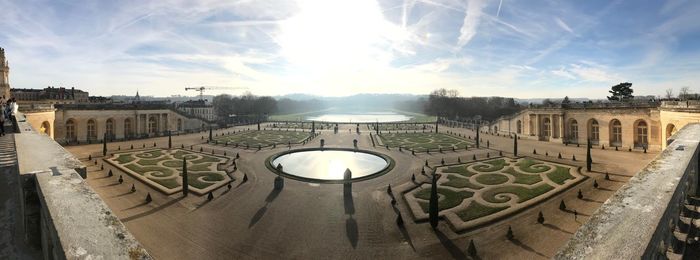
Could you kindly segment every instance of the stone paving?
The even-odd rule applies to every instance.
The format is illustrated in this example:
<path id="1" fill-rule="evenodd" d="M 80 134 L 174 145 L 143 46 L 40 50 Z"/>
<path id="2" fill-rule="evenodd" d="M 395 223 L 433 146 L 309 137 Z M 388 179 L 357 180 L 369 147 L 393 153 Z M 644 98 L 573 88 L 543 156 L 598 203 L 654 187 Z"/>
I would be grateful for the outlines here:
<path id="1" fill-rule="evenodd" d="M 121 170 L 133 176 L 147 184 L 166 194 L 172 194 L 182 190 L 182 180 L 183 158 L 187 158 L 188 180 L 190 190 L 198 194 L 203 194 L 228 183 L 232 180 L 228 175 L 225 170 L 220 170 L 219 167 L 225 165 L 229 160 L 228 158 L 214 155 L 206 155 L 201 153 L 179 149 L 153 149 L 119 152 L 104 160 L 114 165 Z"/>
<path id="2" fill-rule="evenodd" d="M 437 167 L 439 203 L 440 215 L 446 219 L 452 227 L 459 231 L 467 230 L 508 216 L 525 208 L 536 204 L 555 194 L 572 186 L 587 178 L 579 173 L 578 167 L 538 160 L 526 157 L 516 158 L 509 158 L 505 157 L 462 164 L 457 164 Z M 428 219 L 428 202 L 430 197 L 431 185 L 427 183 L 419 183 L 416 188 L 409 191 L 404 194 L 413 215 L 417 221 L 424 221 Z"/>
<path id="3" fill-rule="evenodd" d="M 374 147 L 367 130 L 355 133 L 355 125 L 341 125 L 340 133 L 334 134 L 332 130 L 323 130 L 317 139 L 324 139 L 327 147 L 351 147 L 356 139 L 360 148 L 379 152 L 392 157 L 397 166 L 387 174 L 347 186 L 339 184 L 315 184 L 286 179 L 282 190 L 274 191 L 273 184 L 276 176 L 265 167 L 264 159 L 288 147 L 284 146 L 268 147 L 261 150 L 229 146 L 205 144 L 207 132 L 173 136 L 173 146 L 194 146 L 194 150 L 204 149 L 206 155 L 214 149 L 219 156 L 228 151 L 228 158 L 240 152 L 231 190 L 224 187 L 213 191 L 213 198 L 210 202 L 206 196 L 183 196 L 160 193 L 129 174 L 124 175 L 124 184 L 116 183 L 119 169 L 107 163 L 102 170 L 95 158 L 101 156 L 102 144 L 73 146 L 65 148 L 82 159 L 88 168 L 88 183 L 110 207 L 154 257 L 165 259 L 263 259 L 274 258 L 317 259 L 333 258 L 356 259 L 378 258 L 383 259 L 466 259 L 469 242 L 474 240 L 480 259 L 548 259 L 568 240 L 578 227 L 636 172 L 654 158 L 654 153 L 629 152 L 595 149 L 593 171 L 580 173 L 589 178 L 541 202 L 485 226 L 462 232 L 454 232 L 448 221 L 442 220 L 435 231 L 427 223 L 413 221 L 410 208 L 400 192 L 402 186 L 414 188 L 417 183 L 427 183 L 430 178 L 419 173 L 427 160 L 433 168 L 444 160 L 449 164 L 461 161 L 486 160 L 489 152 L 492 158 L 501 151 L 508 157 L 512 148 L 513 139 L 482 134 L 483 148 L 441 153 L 418 153 L 380 146 Z M 539 160 L 581 167 L 586 148 L 523 139 L 519 143 L 521 154 Z M 132 145 L 136 147 L 149 146 L 167 147 L 168 137 L 109 143 L 109 152 Z M 440 132 L 451 131 L 464 136 L 476 136 L 472 130 L 450 128 L 440 125 Z M 256 128 L 252 125 L 213 131 L 218 136 L 229 132 Z M 509 226 L 513 228 L 515 239 L 509 240 L 504 237 Z M 302 147 L 319 147 L 319 140 L 313 139 Z M 539 211 L 545 215 L 544 225 L 536 222 Z M 153 197 L 153 202 L 144 203 L 144 198 L 149 191 Z M 558 207 L 561 200 L 566 202 L 567 210 L 563 211 Z M 402 216 L 404 225 L 397 225 L 397 216 Z M 107 177 L 108 169 L 116 172 L 114 177 Z M 132 183 L 136 184 L 136 192 L 129 192 Z M 554 155 L 560 152 L 565 159 L 559 160 Z M 489 139 L 492 149 L 483 149 Z M 484 181 L 499 182 L 499 176 Z M 387 185 L 393 186 L 393 193 L 387 193 Z M 578 189 L 583 191 L 583 198 L 577 198 Z M 605 172 L 610 172 L 610 179 L 604 179 Z M 572 154 L 581 159 L 572 162 Z M 573 210 L 578 211 L 578 218 L 574 218 Z M 410 180 L 415 173 L 416 183 Z M 530 154 L 536 148 L 538 155 Z M 86 160 L 90 154 L 94 160 Z M 592 185 L 597 180 L 598 188 Z"/>

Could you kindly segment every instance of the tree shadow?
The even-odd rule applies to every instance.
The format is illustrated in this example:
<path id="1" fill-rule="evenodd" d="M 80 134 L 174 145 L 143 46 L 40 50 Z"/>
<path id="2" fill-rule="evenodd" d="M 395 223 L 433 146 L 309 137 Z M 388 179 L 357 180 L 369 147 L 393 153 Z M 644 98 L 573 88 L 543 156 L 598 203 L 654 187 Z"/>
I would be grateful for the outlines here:
<path id="1" fill-rule="evenodd" d="M 252 217 L 248 227 L 249 229 L 259 222 L 262 217 L 263 217 L 267 210 L 267 204 L 266 204 L 258 210 Z"/>
<path id="2" fill-rule="evenodd" d="M 345 214 L 348 215 L 352 215 L 355 213 L 354 202 L 352 194 L 352 183 L 345 183 L 343 186 L 344 202 L 344 206 Z"/>
<path id="3" fill-rule="evenodd" d="M 560 228 L 552 224 L 546 223 L 544 223 L 543 226 L 551 229 L 559 231 L 565 233 L 569 234 L 573 234 L 574 233 Z"/>
<path id="4" fill-rule="evenodd" d="M 588 202 L 592 202 L 601 203 L 601 204 L 605 202 L 603 201 L 595 200 L 587 198 L 583 198 L 581 199 Z"/>
<path id="5" fill-rule="evenodd" d="M 120 183 L 119 182 L 115 182 L 115 183 L 108 184 L 99 186 L 96 187 L 98 188 L 108 187 L 120 185 Z"/>
<path id="6" fill-rule="evenodd" d="M 133 193 L 129 190 L 130 191 L 127 191 L 123 193 L 112 196 L 109 198 L 115 198 L 125 196 Z"/>
<path id="7" fill-rule="evenodd" d="M 124 211 L 140 207 L 148 204 L 148 202 L 144 201 L 143 202 L 128 208 L 122 209 L 122 211 Z"/>
<path id="8" fill-rule="evenodd" d="M 358 241 L 359 232 L 358 231 L 358 225 L 356 220 L 350 216 L 351 217 L 346 220 L 346 235 L 353 248 L 356 248 Z"/>
<path id="9" fill-rule="evenodd" d="M 615 192 L 614 190 L 608 188 L 600 187 L 600 185 L 597 189 L 606 191 Z"/>
<path id="10" fill-rule="evenodd" d="M 588 214 L 583 213 L 581 212 L 577 212 L 577 215 L 589 217 L 591 216 Z M 569 209 L 564 209 L 566 210 L 562 210 L 564 211 L 571 214 L 574 214 L 574 211 Z"/>
<path id="11" fill-rule="evenodd" d="M 546 258 L 550 258 L 543 254 L 524 244 L 517 239 L 515 238 L 511 239 L 509 239 L 509 241 L 525 250 L 536 254 L 540 256 Z"/>
<path id="12" fill-rule="evenodd" d="M 273 188 L 271 192 L 268 195 L 265 200 L 265 204 L 255 213 L 251 219 L 248 227 L 249 229 L 251 228 L 260 221 L 265 214 L 267 210 L 269 205 L 276 199 L 281 192 L 281 189 L 275 189 Z"/>
<path id="13" fill-rule="evenodd" d="M 440 230 L 439 229 L 435 229 L 435 233 L 441 243 L 454 259 L 466 259 L 467 257 L 458 246 L 457 246 Z"/>
<path id="14" fill-rule="evenodd" d="M 132 220 L 147 216 L 165 208 L 166 208 L 178 202 L 183 199 L 185 198 L 183 197 L 179 197 L 168 202 L 143 213 L 136 214 L 136 215 L 121 219 L 121 221 L 125 223 Z"/>

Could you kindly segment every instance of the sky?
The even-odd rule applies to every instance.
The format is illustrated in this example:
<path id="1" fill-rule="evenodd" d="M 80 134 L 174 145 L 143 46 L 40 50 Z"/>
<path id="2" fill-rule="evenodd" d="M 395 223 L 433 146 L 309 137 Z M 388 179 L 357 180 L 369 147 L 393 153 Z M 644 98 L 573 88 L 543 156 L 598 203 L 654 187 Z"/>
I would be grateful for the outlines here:
<path id="1" fill-rule="evenodd" d="M 221 86 L 230 89 L 212 89 L 205 94 L 240 94 L 246 90 L 258 95 L 278 95 L 297 93 L 330 96 L 343 96 L 358 93 L 396 93 L 427 94 L 438 88 L 457 89 L 462 96 L 502 96 L 522 98 L 569 97 L 604 98 L 611 86 L 621 82 L 632 82 L 636 95 L 661 95 L 669 88 L 690 87 L 692 92 L 700 92 L 700 0 L 606 0 L 600 1 L 526 0 L 332 0 L 132 1 L 67 0 L 33 1 L 0 0 L 0 47 L 5 48 L 10 65 L 10 83 L 13 88 L 74 87 L 88 91 L 93 95 L 132 95 L 138 90 L 142 96 L 196 95 L 184 88 L 195 86 Z"/>

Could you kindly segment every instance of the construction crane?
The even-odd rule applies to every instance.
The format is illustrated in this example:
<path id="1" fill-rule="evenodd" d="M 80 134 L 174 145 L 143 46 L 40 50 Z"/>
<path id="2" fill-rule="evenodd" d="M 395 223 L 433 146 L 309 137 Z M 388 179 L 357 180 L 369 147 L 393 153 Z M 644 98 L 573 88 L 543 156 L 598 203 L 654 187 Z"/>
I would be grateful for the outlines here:
<path id="1" fill-rule="evenodd" d="M 205 90 L 222 89 L 249 89 L 246 87 L 233 87 L 213 86 L 196 86 L 194 87 L 186 87 L 185 90 L 193 90 L 198 91 L 200 92 L 199 97 L 200 95 L 200 100 L 204 100 L 203 95 Z"/>

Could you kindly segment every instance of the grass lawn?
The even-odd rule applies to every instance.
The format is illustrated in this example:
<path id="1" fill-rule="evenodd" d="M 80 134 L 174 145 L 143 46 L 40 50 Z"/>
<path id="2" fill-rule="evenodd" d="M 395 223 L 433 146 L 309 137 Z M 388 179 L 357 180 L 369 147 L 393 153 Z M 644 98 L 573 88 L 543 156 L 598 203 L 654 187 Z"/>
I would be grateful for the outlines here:
<path id="1" fill-rule="evenodd" d="M 498 159 L 494 160 L 480 162 L 484 164 L 479 164 L 473 167 L 474 170 L 481 172 L 493 172 L 501 170 L 508 164 L 504 159 Z"/>
<path id="2" fill-rule="evenodd" d="M 479 183 L 489 185 L 496 185 L 504 183 L 508 181 L 509 180 L 506 176 L 499 174 L 483 174 L 476 177 L 476 181 Z"/>
<path id="3" fill-rule="evenodd" d="M 557 166 L 555 171 L 548 173 L 547 172 L 547 177 L 557 184 L 563 185 L 566 180 L 570 179 L 574 179 L 574 178 L 570 173 L 570 169 L 565 167 Z"/>
<path id="4" fill-rule="evenodd" d="M 436 150 L 441 148 L 447 151 L 454 147 L 462 149 L 468 145 L 472 144 L 472 142 L 466 139 L 442 133 L 383 133 L 379 136 L 383 144 L 392 147 L 400 147 L 408 148 L 419 151 L 429 149 Z"/>
<path id="5" fill-rule="evenodd" d="M 482 195 L 485 201 L 493 203 L 503 203 L 509 201 L 510 199 L 506 197 L 502 198 L 496 198 L 496 195 L 501 194 L 507 193 L 516 195 L 518 198 L 518 203 L 521 203 L 552 190 L 554 187 L 544 183 L 543 183 L 532 188 L 529 188 L 518 186 L 507 185 L 498 187 L 485 191 Z"/>
<path id="6" fill-rule="evenodd" d="M 528 174 L 524 174 L 515 170 L 513 167 L 509 167 L 501 172 L 506 173 L 514 176 L 516 178 L 515 179 L 514 183 L 525 184 L 529 185 L 537 183 L 542 181 L 542 179 L 539 175 L 531 174 L 533 175 Z"/>
<path id="7" fill-rule="evenodd" d="M 269 146 L 273 144 L 278 144 L 299 143 L 311 136 L 311 133 L 306 131 L 288 131 L 266 130 L 262 130 L 260 131 L 249 131 L 228 135 L 220 136 L 213 139 L 219 143 L 223 143 L 238 144 L 242 146 L 248 145 L 252 148 L 259 146 Z"/>
<path id="8" fill-rule="evenodd" d="M 491 207 L 483 205 L 473 200 L 466 209 L 455 212 L 464 222 L 468 221 L 493 214 L 508 208 L 507 206 L 499 207 Z"/>
<path id="9" fill-rule="evenodd" d="M 465 165 L 461 165 L 459 166 L 450 166 L 443 170 L 443 172 L 448 173 L 456 173 L 462 175 L 466 177 L 470 177 L 476 174 L 476 173 L 469 171 Z"/>
<path id="10" fill-rule="evenodd" d="M 518 168 L 522 171 L 530 173 L 541 173 L 549 170 L 551 167 L 542 163 L 542 162 L 532 160 L 528 158 L 519 163 L 515 165 L 520 167 Z"/>
<path id="11" fill-rule="evenodd" d="M 471 198 L 474 193 L 469 191 L 460 191 L 458 192 L 438 187 L 438 194 L 441 195 L 439 199 L 438 204 L 439 210 L 442 210 L 452 208 L 460 204 L 464 199 Z M 415 193 L 415 197 L 427 201 L 420 204 L 423 208 L 424 212 L 428 212 L 428 208 L 430 196 L 431 188 L 427 187 Z"/>
<path id="12" fill-rule="evenodd" d="M 470 182 L 469 179 L 455 176 L 456 175 L 447 175 L 447 176 L 448 181 L 440 184 L 442 185 L 457 188 L 467 188 L 471 189 L 476 190 L 483 188 L 483 187 L 476 184 Z"/>

